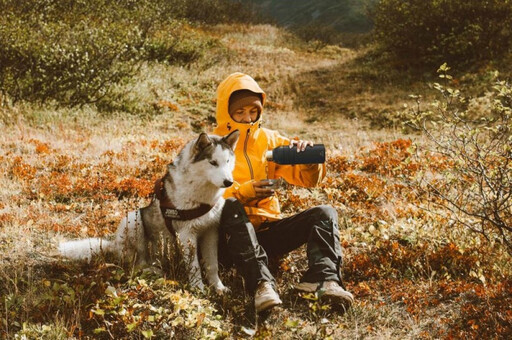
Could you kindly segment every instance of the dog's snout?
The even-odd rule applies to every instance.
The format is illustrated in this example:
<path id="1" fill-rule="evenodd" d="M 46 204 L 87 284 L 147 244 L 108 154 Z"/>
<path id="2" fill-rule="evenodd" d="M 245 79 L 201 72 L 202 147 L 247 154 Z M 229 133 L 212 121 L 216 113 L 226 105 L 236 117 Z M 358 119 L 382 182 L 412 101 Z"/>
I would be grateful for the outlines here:
<path id="1" fill-rule="evenodd" d="M 223 185 L 224 183 L 224 187 L 226 187 L 226 188 L 231 186 L 233 183 L 233 181 L 229 180 L 224 180 Z"/>

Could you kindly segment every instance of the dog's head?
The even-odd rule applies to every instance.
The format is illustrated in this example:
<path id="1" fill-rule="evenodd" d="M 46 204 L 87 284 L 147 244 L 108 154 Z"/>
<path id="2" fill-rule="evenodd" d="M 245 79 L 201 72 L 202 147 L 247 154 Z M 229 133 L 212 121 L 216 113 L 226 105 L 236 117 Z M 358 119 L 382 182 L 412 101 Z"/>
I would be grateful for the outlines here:
<path id="1" fill-rule="evenodd" d="M 191 152 L 191 165 L 194 169 L 194 175 L 201 177 L 219 188 L 227 188 L 233 184 L 233 177 L 232 173 L 235 165 L 235 161 L 234 150 L 240 134 L 238 130 L 236 130 L 223 137 L 201 133 L 193 145 Z"/>

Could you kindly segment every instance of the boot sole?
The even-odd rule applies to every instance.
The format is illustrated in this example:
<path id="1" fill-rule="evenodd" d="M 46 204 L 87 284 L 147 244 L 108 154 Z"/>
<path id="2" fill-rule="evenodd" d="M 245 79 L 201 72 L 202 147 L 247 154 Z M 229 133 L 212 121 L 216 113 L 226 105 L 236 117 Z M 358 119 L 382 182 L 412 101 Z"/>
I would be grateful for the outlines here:
<path id="1" fill-rule="evenodd" d="M 325 294 L 320 297 L 320 301 L 324 301 L 323 302 L 327 301 L 333 310 L 341 311 L 345 312 L 349 309 L 353 302 L 353 301 L 354 300 L 349 297 Z"/>
<path id="2" fill-rule="evenodd" d="M 256 312 L 258 313 L 263 312 L 276 306 L 282 304 L 282 301 L 269 301 L 262 303 L 259 307 L 255 307 Z"/>

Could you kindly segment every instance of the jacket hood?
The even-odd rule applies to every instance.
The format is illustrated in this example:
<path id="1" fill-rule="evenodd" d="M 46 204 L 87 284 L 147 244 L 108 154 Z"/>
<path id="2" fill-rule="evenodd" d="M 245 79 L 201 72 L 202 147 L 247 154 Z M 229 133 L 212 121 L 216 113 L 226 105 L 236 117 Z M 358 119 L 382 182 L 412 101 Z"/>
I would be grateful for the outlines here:
<path id="1" fill-rule="evenodd" d="M 230 75 L 220 83 L 217 89 L 217 100 L 216 115 L 217 127 L 214 132 L 219 135 L 224 135 L 237 129 L 239 129 L 242 133 L 249 129 L 252 131 L 258 128 L 263 112 L 261 112 L 257 121 L 251 124 L 243 123 L 239 123 L 233 120 L 229 114 L 229 99 L 232 93 L 239 90 L 249 90 L 255 93 L 261 94 L 262 100 L 262 105 L 264 105 L 266 100 L 266 95 L 253 78 L 245 74 L 237 72 Z"/>

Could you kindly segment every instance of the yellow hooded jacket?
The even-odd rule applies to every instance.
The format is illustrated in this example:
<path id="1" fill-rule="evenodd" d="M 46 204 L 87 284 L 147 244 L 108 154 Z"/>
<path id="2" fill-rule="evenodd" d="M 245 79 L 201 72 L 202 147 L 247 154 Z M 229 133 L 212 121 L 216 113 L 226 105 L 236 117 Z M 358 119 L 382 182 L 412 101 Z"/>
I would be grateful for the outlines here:
<path id="1" fill-rule="evenodd" d="M 250 124 L 235 122 L 228 113 L 229 99 L 232 93 L 239 90 L 249 90 L 262 96 L 262 104 L 265 105 L 266 95 L 253 78 L 241 73 L 233 73 L 219 84 L 217 91 L 217 110 L 216 114 L 217 126 L 213 133 L 219 135 L 225 135 L 237 129 L 240 131 L 240 137 L 235 149 L 236 162 L 233 174 L 234 182 L 232 186 L 226 190 L 224 197 L 235 197 L 243 204 L 250 220 L 256 229 L 264 222 L 277 220 L 281 219 L 280 205 L 276 195 L 261 199 L 255 197 L 253 182 L 265 179 L 273 179 L 282 178 L 291 184 L 308 187 L 312 187 L 318 184 L 325 175 L 325 164 L 299 165 L 280 165 L 266 160 L 266 152 L 280 146 L 290 144 L 290 139 L 282 136 L 276 131 L 261 127 L 262 113 L 256 122 Z"/>

